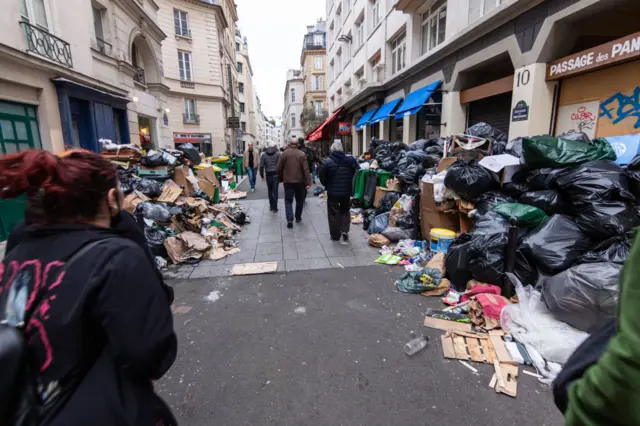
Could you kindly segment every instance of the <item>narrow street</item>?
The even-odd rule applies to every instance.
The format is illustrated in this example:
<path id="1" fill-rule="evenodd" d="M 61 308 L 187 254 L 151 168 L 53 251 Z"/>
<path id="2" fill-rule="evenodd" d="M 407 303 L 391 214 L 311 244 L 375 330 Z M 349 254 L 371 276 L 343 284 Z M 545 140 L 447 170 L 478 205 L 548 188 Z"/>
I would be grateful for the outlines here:
<path id="1" fill-rule="evenodd" d="M 239 245 L 244 251 L 226 260 L 232 263 L 251 261 L 246 253 L 259 253 L 266 244 L 273 260 L 282 259 L 279 273 L 258 276 L 226 277 L 229 266 L 210 264 L 183 268 L 179 278 L 167 281 L 175 288 L 175 327 L 179 340 L 179 356 L 172 369 L 157 385 L 158 391 L 171 406 L 181 424 L 192 426 L 217 425 L 407 425 L 430 424 L 465 425 L 469 423 L 499 425 L 562 425 L 562 417 L 553 404 L 551 393 L 534 378 L 520 373 L 517 399 L 497 394 L 487 386 L 494 370 L 488 365 L 473 364 L 479 371 L 475 374 L 457 361 L 443 359 L 439 331 L 421 326 L 427 309 L 441 306 L 439 299 L 398 293 L 392 284 L 400 273 L 400 268 L 373 264 L 375 251 L 366 246 L 365 232 L 353 228 L 350 246 L 332 245 L 326 234 L 324 200 L 309 196 L 303 224 L 292 231 L 282 227 L 284 210 L 281 205 L 279 218 L 269 211 L 264 184 L 259 180 L 256 191 L 241 202 L 249 207 L 253 222 L 243 230 Z M 413 332 L 427 334 L 431 340 L 426 349 L 409 359 L 401 349 Z M 240 189 L 249 189 L 246 180 Z M 275 238 L 274 228 L 282 238 Z"/>

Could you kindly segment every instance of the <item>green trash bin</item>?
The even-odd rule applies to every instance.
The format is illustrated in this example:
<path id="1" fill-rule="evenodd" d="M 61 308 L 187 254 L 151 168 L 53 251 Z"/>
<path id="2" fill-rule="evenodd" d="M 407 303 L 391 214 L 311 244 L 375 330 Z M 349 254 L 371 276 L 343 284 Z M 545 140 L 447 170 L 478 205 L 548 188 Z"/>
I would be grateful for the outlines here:
<path id="1" fill-rule="evenodd" d="M 214 204 L 218 204 L 220 201 L 220 189 L 218 188 L 216 188 L 214 194 L 213 200 L 212 200 Z"/>
<path id="2" fill-rule="evenodd" d="M 354 194 L 353 198 L 363 201 L 364 195 L 364 188 L 366 180 L 366 175 L 367 171 L 363 170 L 357 170 L 355 177 Z"/>
<path id="3" fill-rule="evenodd" d="M 377 169 L 378 179 L 378 186 L 382 187 L 386 187 L 387 181 L 388 180 L 392 177 L 392 173 L 388 171 L 379 169 L 378 171 Z"/>
<path id="4" fill-rule="evenodd" d="M 235 172 L 237 176 L 244 176 L 244 171 L 242 166 L 243 160 L 242 158 L 234 158 L 236 159 L 231 160 L 235 162 Z"/>

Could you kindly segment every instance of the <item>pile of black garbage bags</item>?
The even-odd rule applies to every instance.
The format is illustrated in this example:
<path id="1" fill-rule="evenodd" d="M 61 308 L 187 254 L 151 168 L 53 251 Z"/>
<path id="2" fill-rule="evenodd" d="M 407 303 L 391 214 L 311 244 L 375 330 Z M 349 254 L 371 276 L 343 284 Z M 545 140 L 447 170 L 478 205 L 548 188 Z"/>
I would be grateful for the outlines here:
<path id="1" fill-rule="evenodd" d="M 446 257 L 446 268 L 449 279 L 457 290 L 463 292 L 471 279 L 503 287 L 503 295 L 510 296 L 514 292 L 505 276 L 506 258 L 513 259 L 513 272 L 525 286 L 532 285 L 542 289 L 543 300 L 555 317 L 581 330 L 591 332 L 615 315 L 619 292 L 620 273 L 630 251 L 633 228 L 640 224 L 640 154 L 628 165 L 616 165 L 616 153 L 605 139 L 590 140 L 585 134 L 577 133 L 556 138 L 547 136 L 516 139 L 496 151 L 520 157 L 521 166 L 510 182 L 501 184 L 498 175 L 479 165 L 477 161 L 459 159 L 447 169 L 444 185 L 462 199 L 474 203 L 475 209 L 470 214 L 475 223 L 470 232 L 462 234 L 452 243 Z M 544 220 L 524 225 L 518 222 L 520 214 L 538 213 L 537 218 L 547 216 Z M 515 212 L 512 216 L 503 214 L 505 210 Z"/>

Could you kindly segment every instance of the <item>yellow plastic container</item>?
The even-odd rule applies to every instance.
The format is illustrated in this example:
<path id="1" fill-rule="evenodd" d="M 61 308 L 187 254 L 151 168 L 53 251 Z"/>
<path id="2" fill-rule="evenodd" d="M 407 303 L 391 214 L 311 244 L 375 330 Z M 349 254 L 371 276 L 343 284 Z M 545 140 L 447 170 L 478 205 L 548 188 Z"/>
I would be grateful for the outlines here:
<path id="1" fill-rule="evenodd" d="M 430 250 L 435 253 L 447 253 L 450 246 L 456 236 L 455 232 L 447 229 L 439 228 L 433 228 L 430 232 Z"/>

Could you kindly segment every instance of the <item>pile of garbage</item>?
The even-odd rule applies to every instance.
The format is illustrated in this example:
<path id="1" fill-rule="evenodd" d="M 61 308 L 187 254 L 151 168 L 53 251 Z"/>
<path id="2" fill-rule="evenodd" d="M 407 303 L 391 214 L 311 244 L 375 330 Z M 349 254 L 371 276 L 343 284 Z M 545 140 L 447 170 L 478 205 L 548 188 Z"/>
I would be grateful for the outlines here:
<path id="1" fill-rule="evenodd" d="M 228 157 L 205 158 L 192 144 L 183 144 L 176 150 L 167 149 L 144 151 L 135 145 L 117 145 L 105 140 L 102 155 L 117 166 L 122 191 L 125 195 L 123 208 L 133 215 L 144 232 L 148 245 L 155 257 L 159 267 L 166 267 L 168 258 L 173 264 L 194 263 L 204 259 L 217 260 L 239 252 L 234 237 L 250 220 L 243 208 L 232 200 L 245 197 L 246 193 L 239 192 L 229 188 L 235 185 L 233 171 L 225 171 L 216 165 L 228 161 Z M 220 181 L 228 190 L 222 192 Z"/>

